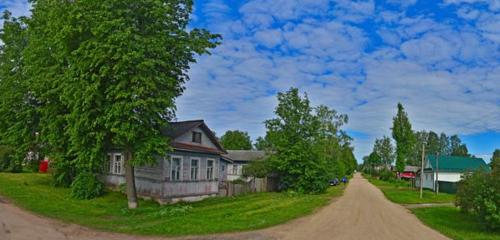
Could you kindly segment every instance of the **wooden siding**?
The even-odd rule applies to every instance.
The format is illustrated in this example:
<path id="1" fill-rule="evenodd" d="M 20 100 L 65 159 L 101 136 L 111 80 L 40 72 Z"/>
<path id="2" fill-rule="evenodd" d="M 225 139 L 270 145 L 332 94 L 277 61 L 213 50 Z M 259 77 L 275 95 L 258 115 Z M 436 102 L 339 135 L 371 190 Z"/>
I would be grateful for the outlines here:
<path id="1" fill-rule="evenodd" d="M 201 128 L 194 128 L 193 130 L 189 131 L 178 137 L 174 140 L 174 141 L 182 143 L 201 146 L 210 148 L 217 149 L 217 146 L 215 145 Z M 200 132 L 201 134 L 201 145 L 200 143 L 192 142 L 192 133 L 193 131 Z"/>
<path id="2" fill-rule="evenodd" d="M 194 196 L 198 196 L 216 194 L 218 193 L 218 180 L 207 181 L 201 180 L 203 181 L 191 181 L 169 182 L 164 182 L 163 187 L 163 191 L 164 193 L 162 197 L 166 199 L 179 197 Z"/>

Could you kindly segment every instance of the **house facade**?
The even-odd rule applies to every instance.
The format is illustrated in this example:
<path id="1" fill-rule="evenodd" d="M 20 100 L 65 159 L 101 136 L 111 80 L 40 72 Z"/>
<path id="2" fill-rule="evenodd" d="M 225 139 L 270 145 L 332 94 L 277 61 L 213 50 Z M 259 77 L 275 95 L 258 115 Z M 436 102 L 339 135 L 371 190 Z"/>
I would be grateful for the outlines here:
<path id="1" fill-rule="evenodd" d="M 243 177 L 243 167 L 253 161 L 263 160 L 266 155 L 265 151 L 255 150 L 227 150 L 227 154 L 225 154 L 221 157 L 227 161 L 231 161 L 227 167 L 227 180 L 232 181 Z"/>
<path id="2" fill-rule="evenodd" d="M 427 155 L 424 162 L 423 179 L 423 187 L 435 191 L 438 183 L 439 183 L 439 190 L 446 192 L 456 192 L 456 185 L 461 179 L 463 175 L 482 169 L 489 172 L 489 166 L 480 158 L 453 156 L 445 156 Z M 415 183 L 416 187 L 420 187 L 420 169 L 416 176 L 416 181 Z"/>
<path id="3" fill-rule="evenodd" d="M 143 166 L 135 168 L 135 182 L 138 195 L 152 198 L 160 202 L 193 201 L 217 195 L 219 191 L 219 184 L 226 179 L 226 171 L 228 163 L 232 162 L 228 159 L 221 159 L 221 154 L 227 154 L 213 133 L 204 122 L 203 120 L 192 120 L 194 121 L 173 122 L 169 124 L 169 128 L 164 130 L 162 133 L 171 140 L 171 144 L 173 151 L 166 156 L 159 156 L 155 165 L 151 166 Z M 110 151 L 108 154 L 107 169 L 108 174 L 104 176 L 105 184 L 113 186 L 118 186 L 125 183 L 123 155 L 120 151 Z"/>

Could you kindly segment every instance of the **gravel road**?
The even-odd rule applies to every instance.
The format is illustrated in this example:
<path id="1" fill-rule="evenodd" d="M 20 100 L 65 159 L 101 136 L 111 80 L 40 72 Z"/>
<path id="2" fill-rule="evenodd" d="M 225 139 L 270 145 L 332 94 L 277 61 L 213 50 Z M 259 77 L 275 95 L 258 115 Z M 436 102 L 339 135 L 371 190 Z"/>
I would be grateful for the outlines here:
<path id="1" fill-rule="evenodd" d="M 196 237 L 186 237 L 177 239 L 224 239 L 229 240 L 256 239 L 281 239 L 292 240 L 351 239 L 398 240 L 402 239 L 409 240 L 418 240 L 422 239 L 431 240 L 449 239 L 436 231 L 424 225 L 408 210 L 402 206 L 393 203 L 386 199 L 380 190 L 371 184 L 359 174 L 356 174 L 346 189 L 344 195 L 312 215 L 295 220 L 285 224 L 258 231 L 213 235 Z M 18 208 L 0 199 L 0 240 L 126 240 L 139 239 L 137 240 L 172 239 L 166 238 L 144 237 L 95 231 L 87 228 L 72 224 L 68 224 L 38 216 Z"/>

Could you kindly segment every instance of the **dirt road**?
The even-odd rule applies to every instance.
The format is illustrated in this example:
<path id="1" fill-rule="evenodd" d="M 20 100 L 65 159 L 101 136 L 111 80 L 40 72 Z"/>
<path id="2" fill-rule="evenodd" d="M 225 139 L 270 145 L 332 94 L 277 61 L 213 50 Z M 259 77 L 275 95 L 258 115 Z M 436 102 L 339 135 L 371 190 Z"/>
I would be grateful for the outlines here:
<path id="1" fill-rule="evenodd" d="M 305 239 L 309 240 L 332 239 L 378 239 L 389 240 L 393 239 L 418 240 L 448 239 L 439 233 L 422 224 L 418 219 L 402 206 L 393 203 L 386 199 L 379 189 L 378 189 L 357 173 L 351 181 L 342 197 L 310 216 L 295 220 L 289 223 L 258 231 L 197 237 L 186 237 L 181 239 L 225 239 L 229 240 L 250 239 L 282 239 L 293 240 Z M 119 234 L 99 232 L 75 225 L 65 224 L 33 215 L 8 204 L 0 202 L 0 240 L 33 240 L 37 239 L 44 240 L 85 240 L 96 239 L 100 240 L 163 239 L 168 238 L 155 238 L 141 237 Z"/>

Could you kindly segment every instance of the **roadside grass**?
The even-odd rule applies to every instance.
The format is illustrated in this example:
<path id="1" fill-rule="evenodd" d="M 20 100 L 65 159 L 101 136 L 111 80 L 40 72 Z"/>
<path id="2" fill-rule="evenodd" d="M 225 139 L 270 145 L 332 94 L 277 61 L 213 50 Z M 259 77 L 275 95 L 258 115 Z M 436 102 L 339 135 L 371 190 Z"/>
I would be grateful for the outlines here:
<path id="1" fill-rule="evenodd" d="M 411 210 L 422 222 L 449 237 L 456 240 L 500 240 L 500 231 L 494 232 L 486 230 L 485 226 L 481 224 L 481 222 L 476 216 L 463 213 L 458 209 L 453 207 L 430 207 L 428 208 L 417 208 Z"/>
<path id="2" fill-rule="evenodd" d="M 344 186 L 330 187 L 326 193 L 315 195 L 308 195 L 284 193 L 261 193 L 251 194 L 235 197 L 216 197 L 193 203 L 180 203 L 162 206 L 152 201 L 140 200 L 140 208 L 132 210 L 127 209 L 127 200 L 123 194 L 116 192 L 107 192 L 104 196 L 90 200 L 77 200 L 70 197 L 69 189 L 61 188 L 56 188 L 51 185 L 52 179 L 50 175 L 27 173 L 18 174 L 0 173 L 0 194 L 18 206 L 41 215 L 61 220 L 65 222 L 74 223 L 100 230 L 143 235 L 161 235 L 166 236 L 197 235 L 259 229 L 286 222 L 292 219 L 311 213 L 320 207 L 326 205 L 332 198 L 342 195 Z"/>
<path id="3" fill-rule="evenodd" d="M 398 182 L 391 183 L 391 182 L 384 181 L 365 175 L 368 180 L 382 191 L 387 198 L 393 202 L 400 204 L 409 204 L 432 203 L 451 203 L 455 201 L 455 194 L 441 193 L 437 194 L 429 190 L 424 189 L 423 193 L 423 197 L 424 198 L 420 199 L 420 194 L 418 190 L 410 188 L 406 183 Z"/>

